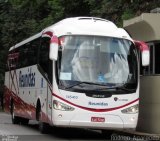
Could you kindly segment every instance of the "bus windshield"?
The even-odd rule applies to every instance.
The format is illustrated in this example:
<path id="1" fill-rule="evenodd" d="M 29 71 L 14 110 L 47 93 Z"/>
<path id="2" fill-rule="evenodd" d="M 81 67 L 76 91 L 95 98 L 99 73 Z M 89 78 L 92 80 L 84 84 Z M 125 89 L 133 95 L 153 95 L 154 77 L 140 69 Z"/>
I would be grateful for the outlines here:
<path id="1" fill-rule="evenodd" d="M 99 36 L 73 35 L 64 36 L 60 37 L 60 45 L 61 45 L 59 53 L 58 77 L 59 83 L 60 88 L 71 88 L 84 89 L 82 90 L 88 89 L 92 89 L 104 87 L 108 87 L 109 88 L 117 86 L 124 86 L 130 89 L 137 89 L 137 72 L 138 68 L 137 61 L 137 53 L 134 44 L 130 41 L 125 39 L 109 37 Z M 92 87 L 88 85 L 92 83 Z"/>

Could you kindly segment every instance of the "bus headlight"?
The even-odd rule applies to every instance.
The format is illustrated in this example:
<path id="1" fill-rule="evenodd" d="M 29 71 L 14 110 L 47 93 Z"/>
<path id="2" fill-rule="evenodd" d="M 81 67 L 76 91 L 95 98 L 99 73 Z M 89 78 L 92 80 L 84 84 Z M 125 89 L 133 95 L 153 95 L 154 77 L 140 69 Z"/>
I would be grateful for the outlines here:
<path id="1" fill-rule="evenodd" d="M 127 114 L 133 114 L 138 113 L 139 109 L 139 104 L 137 104 L 135 105 L 125 109 L 121 110 L 122 113 Z"/>
<path id="2" fill-rule="evenodd" d="M 57 110 L 66 111 L 73 111 L 74 109 L 74 108 L 63 103 L 56 100 L 53 100 L 53 108 Z"/>

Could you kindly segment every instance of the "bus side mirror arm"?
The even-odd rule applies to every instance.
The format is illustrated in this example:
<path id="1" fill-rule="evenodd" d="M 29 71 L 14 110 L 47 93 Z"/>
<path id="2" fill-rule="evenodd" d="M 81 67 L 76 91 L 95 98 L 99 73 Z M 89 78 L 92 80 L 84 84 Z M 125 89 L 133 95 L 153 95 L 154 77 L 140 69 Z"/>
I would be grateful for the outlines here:
<path id="1" fill-rule="evenodd" d="M 58 56 L 58 44 L 59 40 L 58 42 L 58 37 L 54 35 L 53 35 L 50 41 L 50 47 L 49 58 L 52 60 L 57 60 Z"/>

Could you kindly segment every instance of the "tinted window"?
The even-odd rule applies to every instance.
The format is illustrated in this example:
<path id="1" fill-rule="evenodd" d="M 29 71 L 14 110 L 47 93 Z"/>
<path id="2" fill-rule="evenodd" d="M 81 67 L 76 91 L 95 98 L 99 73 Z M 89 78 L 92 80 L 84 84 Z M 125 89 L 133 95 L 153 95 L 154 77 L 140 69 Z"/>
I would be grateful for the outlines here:
<path id="1" fill-rule="evenodd" d="M 42 72 L 41 70 L 42 75 L 48 76 L 47 77 L 52 84 L 52 62 L 49 58 L 49 52 L 50 38 L 46 37 L 42 37 L 44 38 L 41 38 L 41 44 L 39 50 L 39 64 L 42 70 Z"/>

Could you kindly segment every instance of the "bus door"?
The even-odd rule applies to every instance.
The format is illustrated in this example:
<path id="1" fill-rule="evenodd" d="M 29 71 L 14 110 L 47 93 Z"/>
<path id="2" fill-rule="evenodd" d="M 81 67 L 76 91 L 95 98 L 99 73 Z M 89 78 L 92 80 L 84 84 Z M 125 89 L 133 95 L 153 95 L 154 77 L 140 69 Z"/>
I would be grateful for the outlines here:
<path id="1" fill-rule="evenodd" d="M 49 52 L 50 38 L 48 37 L 42 37 L 41 39 L 41 43 L 39 51 L 39 67 L 38 65 L 41 74 L 43 77 L 42 79 L 41 77 L 41 82 L 40 87 L 43 88 L 44 92 L 42 98 L 44 101 L 44 109 L 45 107 L 44 111 L 46 111 L 46 115 L 47 115 L 49 119 L 51 119 L 52 113 L 51 113 L 52 111 L 51 106 L 52 108 L 51 104 L 52 100 L 52 62 L 49 58 Z"/>

